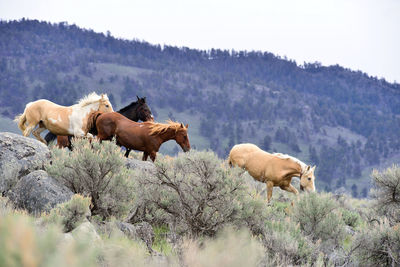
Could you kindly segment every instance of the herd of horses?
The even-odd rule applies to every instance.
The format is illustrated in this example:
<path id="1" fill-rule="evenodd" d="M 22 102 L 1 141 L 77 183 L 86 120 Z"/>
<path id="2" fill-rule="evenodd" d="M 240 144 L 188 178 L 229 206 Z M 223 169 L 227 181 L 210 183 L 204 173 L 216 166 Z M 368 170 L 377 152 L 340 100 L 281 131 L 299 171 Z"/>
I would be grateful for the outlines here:
<path id="1" fill-rule="evenodd" d="M 82 137 L 97 138 L 101 141 L 115 138 L 118 145 L 126 148 L 125 156 L 128 157 L 131 150 L 143 151 L 142 160 L 146 161 L 149 157 L 154 162 L 160 147 L 166 141 L 175 140 L 185 153 L 190 150 L 190 144 L 188 136 L 188 125 L 170 120 L 165 123 L 156 123 L 151 111 L 146 102 L 146 98 L 140 98 L 115 113 L 106 94 L 91 93 L 80 100 L 73 106 L 61 106 L 45 99 L 41 99 L 27 104 L 23 113 L 15 118 L 19 128 L 24 136 L 28 136 L 32 133 L 37 139 L 45 144 L 57 139 L 57 146 L 61 148 L 67 147 L 71 149 L 71 137 Z M 297 189 L 290 184 L 293 177 L 300 177 L 300 190 L 315 191 L 314 176 L 315 167 L 310 166 L 295 158 L 288 155 L 277 153 L 272 154 L 262 150 L 254 144 L 237 144 L 230 151 L 228 161 L 231 166 L 237 166 L 246 170 L 254 179 L 266 183 L 267 191 L 267 201 L 271 200 L 273 187 L 277 186 L 286 191 L 298 194 Z M 46 129 L 50 132 L 43 139 L 40 134 Z"/>

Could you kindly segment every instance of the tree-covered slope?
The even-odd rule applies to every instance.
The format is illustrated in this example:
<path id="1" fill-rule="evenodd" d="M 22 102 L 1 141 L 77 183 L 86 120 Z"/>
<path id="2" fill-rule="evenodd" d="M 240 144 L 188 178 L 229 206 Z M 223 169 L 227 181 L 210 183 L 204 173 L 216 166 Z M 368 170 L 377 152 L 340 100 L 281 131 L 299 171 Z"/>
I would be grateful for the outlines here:
<path id="1" fill-rule="evenodd" d="M 353 191 L 354 195 L 365 194 L 368 179 L 362 179 L 368 168 L 399 160 L 400 146 L 398 135 L 400 131 L 400 86 L 369 76 L 364 73 L 335 66 L 324 67 L 317 63 L 300 65 L 266 52 L 228 51 L 217 50 L 203 51 L 193 49 L 154 45 L 135 40 L 123 40 L 65 23 L 53 24 L 31 20 L 0 22 L 0 111 L 3 117 L 12 117 L 23 110 L 26 103 L 43 97 L 60 104 L 70 105 L 85 94 L 94 91 L 108 93 L 115 106 L 119 108 L 133 100 L 137 95 L 146 96 L 158 120 L 169 117 L 189 122 L 192 145 L 200 149 L 209 148 L 217 152 L 220 157 L 226 157 L 232 145 L 241 142 L 254 143 L 269 151 L 277 151 L 291 154 L 310 164 L 317 164 L 317 177 L 320 187 L 330 190 L 343 186 Z M 171 151 L 177 151 L 176 147 L 169 145 Z"/>

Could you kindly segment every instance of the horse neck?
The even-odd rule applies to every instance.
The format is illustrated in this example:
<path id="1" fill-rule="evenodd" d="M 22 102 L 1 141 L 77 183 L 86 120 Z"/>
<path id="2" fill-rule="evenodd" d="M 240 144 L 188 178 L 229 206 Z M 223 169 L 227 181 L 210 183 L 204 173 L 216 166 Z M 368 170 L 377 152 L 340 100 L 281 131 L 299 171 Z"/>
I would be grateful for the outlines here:
<path id="1" fill-rule="evenodd" d="M 300 177 L 302 175 L 303 171 L 302 167 L 298 162 L 290 161 L 291 176 L 295 176 Z"/>
<path id="2" fill-rule="evenodd" d="M 137 112 L 138 103 L 135 103 L 127 107 L 126 109 L 124 108 L 118 111 L 117 112 L 131 120 L 137 122 L 139 120 Z"/>
<path id="3" fill-rule="evenodd" d="M 157 135 L 157 136 L 161 142 L 160 145 L 165 142 L 171 140 L 175 139 L 176 137 L 176 130 L 173 128 L 168 128 L 165 132 Z"/>

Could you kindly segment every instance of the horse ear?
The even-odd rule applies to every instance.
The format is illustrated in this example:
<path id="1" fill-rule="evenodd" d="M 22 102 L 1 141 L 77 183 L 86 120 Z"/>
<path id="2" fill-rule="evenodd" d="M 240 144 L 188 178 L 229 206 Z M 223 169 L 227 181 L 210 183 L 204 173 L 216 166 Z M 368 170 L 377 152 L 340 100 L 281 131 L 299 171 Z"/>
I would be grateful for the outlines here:
<path id="1" fill-rule="evenodd" d="M 137 95 L 137 100 L 140 101 L 140 99 Z"/>
<path id="2" fill-rule="evenodd" d="M 314 165 L 311 170 L 314 172 L 316 167 L 316 165 Z"/>
<path id="3" fill-rule="evenodd" d="M 143 97 L 142 99 L 144 104 L 146 101 L 146 97 Z"/>
<path id="4" fill-rule="evenodd" d="M 309 171 L 311 167 L 312 166 L 308 165 L 306 171 Z"/>
<path id="5" fill-rule="evenodd" d="M 181 122 L 181 126 L 180 124 L 181 128 L 184 128 L 184 126 Z"/>
<path id="6" fill-rule="evenodd" d="M 185 127 L 188 128 L 188 124 L 186 124 Z"/>

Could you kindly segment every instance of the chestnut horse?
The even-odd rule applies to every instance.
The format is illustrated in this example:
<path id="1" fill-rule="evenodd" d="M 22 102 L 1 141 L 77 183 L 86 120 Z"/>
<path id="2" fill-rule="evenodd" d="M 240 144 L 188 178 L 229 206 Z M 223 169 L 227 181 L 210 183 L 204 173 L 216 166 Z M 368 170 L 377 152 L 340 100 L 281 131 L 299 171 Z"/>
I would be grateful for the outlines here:
<path id="1" fill-rule="evenodd" d="M 137 96 L 137 102 L 132 102 L 128 105 L 117 112 L 132 120 L 137 122 L 138 120 L 147 121 L 153 121 L 154 119 L 151 111 L 146 102 L 146 97 L 140 98 Z M 72 136 L 60 136 L 62 135 L 57 136 L 49 131 L 45 137 L 46 142 L 48 143 L 52 141 L 57 137 L 57 146 L 60 148 L 68 147 L 71 151 L 72 147 L 71 144 L 71 140 Z M 126 156 L 128 156 L 130 152 L 130 149 L 126 149 Z M 90 134 L 96 135 L 96 133 L 91 131 L 91 129 L 88 130 Z"/>
<path id="2" fill-rule="evenodd" d="M 254 144 L 238 144 L 233 147 L 230 152 L 228 161 L 231 166 L 237 166 L 245 169 L 256 180 L 266 183 L 267 191 L 267 201 L 269 202 L 272 196 L 273 187 L 278 186 L 282 189 L 298 195 L 298 191 L 291 184 L 292 177 L 300 177 L 300 190 L 315 191 L 315 186 L 314 182 L 315 178 L 314 174 L 315 168 L 307 165 L 296 158 L 291 156 L 279 153 L 271 154 L 262 150 Z"/>
<path id="3" fill-rule="evenodd" d="M 68 107 L 59 105 L 47 100 L 43 99 L 28 103 L 26 106 L 23 114 L 16 116 L 15 121 L 18 122 L 18 126 L 24 136 L 29 136 L 31 132 L 38 140 L 46 144 L 48 143 L 39 135 L 46 129 L 58 135 L 64 135 L 85 136 L 87 133 L 87 120 L 90 113 L 94 111 L 109 112 L 114 111 L 107 95 L 102 94 L 101 97 L 94 92 L 83 98 L 76 104 Z M 39 128 L 35 129 L 36 125 Z"/>
<path id="4" fill-rule="evenodd" d="M 128 149 L 143 151 L 142 161 L 146 161 L 149 155 L 153 163 L 156 158 L 156 154 L 163 143 L 170 140 L 175 140 L 181 147 L 184 152 L 190 151 L 190 145 L 187 133 L 188 124 L 185 126 L 181 123 L 169 121 L 165 124 L 161 123 L 147 122 L 139 123 L 128 119 L 122 115 L 116 112 L 108 113 L 94 112 L 89 116 L 88 125 L 89 130 L 95 125 L 97 132 L 97 137 L 101 140 L 110 140 L 115 136 L 118 145 L 126 147 Z"/>

